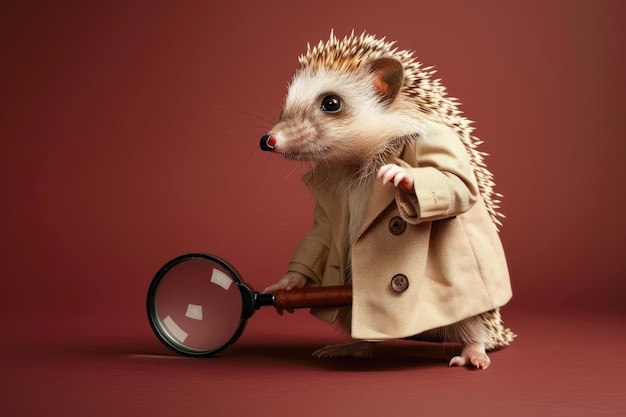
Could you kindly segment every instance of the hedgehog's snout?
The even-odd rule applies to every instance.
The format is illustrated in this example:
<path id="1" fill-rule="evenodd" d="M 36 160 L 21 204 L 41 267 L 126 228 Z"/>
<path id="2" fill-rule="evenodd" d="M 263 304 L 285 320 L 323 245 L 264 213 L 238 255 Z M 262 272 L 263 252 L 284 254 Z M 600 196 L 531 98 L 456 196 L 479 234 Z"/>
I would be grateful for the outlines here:
<path id="1" fill-rule="evenodd" d="M 260 146 L 261 150 L 266 151 L 272 151 L 275 149 L 277 140 L 276 140 L 275 136 L 271 135 L 272 134 L 267 134 L 262 137 L 260 141 Z"/>

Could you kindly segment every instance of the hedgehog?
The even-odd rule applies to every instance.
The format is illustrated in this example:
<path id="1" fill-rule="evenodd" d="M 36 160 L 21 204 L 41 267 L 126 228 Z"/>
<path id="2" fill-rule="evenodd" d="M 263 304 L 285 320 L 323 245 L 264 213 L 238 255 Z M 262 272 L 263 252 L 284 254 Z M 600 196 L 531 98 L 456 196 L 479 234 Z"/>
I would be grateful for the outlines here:
<path id="1" fill-rule="evenodd" d="M 412 51 L 396 49 L 395 43 L 364 32 L 338 39 L 331 30 L 330 39 L 308 47 L 288 88 L 282 112 L 268 133 L 261 138 L 260 149 L 309 165 L 303 180 L 316 199 L 312 229 L 296 247 L 285 276 L 264 291 L 290 290 L 307 286 L 351 285 L 353 289 L 352 307 L 312 309 L 313 314 L 329 322 L 337 322 L 355 340 L 350 343 L 323 347 L 314 352 L 315 357 L 372 357 L 378 342 L 395 339 L 458 343 L 461 351 L 448 364 L 487 368 L 491 361 L 486 351 L 509 345 L 516 335 L 503 325 L 500 310 L 512 297 L 508 267 L 498 231 L 504 216 L 499 212 L 501 195 L 495 191 L 494 177 L 485 163 L 486 153 L 478 149 L 482 142 L 473 134 L 472 122 L 463 116 L 456 99 L 449 97 L 432 67 L 423 67 Z"/>

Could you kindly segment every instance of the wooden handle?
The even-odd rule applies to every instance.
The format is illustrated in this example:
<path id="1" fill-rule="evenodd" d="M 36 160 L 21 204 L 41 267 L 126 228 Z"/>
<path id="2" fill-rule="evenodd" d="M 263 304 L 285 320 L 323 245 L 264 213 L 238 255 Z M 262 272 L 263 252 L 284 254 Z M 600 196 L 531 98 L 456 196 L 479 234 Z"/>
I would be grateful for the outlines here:
<path id="1" fill-rule="evenodd" d="M 326 287 L 307 287 L 300 289 L 296 289 L 289 291 L 277 291 L 274 295 L 274 306 L 278 309 L 291 309 L 304 308 L 327 307 L 335 307 L 348 306 L 352 304 L 352 286 L 328 286 Z"/>

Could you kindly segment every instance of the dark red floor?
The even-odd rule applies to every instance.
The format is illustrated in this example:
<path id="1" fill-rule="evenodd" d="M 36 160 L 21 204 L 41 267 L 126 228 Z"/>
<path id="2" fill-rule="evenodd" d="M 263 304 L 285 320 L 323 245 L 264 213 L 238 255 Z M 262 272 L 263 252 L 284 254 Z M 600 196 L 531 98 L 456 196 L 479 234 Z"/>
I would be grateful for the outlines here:
<path id="1" fill-rule="evenodd" d="M 280 317 L 264 310 L 251 319 L 243 336 L 235 345 L 217 358 L 193 359 L 176 356 L 160 345 L 147 326 L 140 323 L 128 324 L 113 332 L 99 333 L 96 324 L 57 321 L 34 327 L 26 322 L 5 334 L 2 350 L 0 416 L 241 416 L 246 415 L 335 416 L 348 415 L 381 416 L 429 415 L 496 416 L 626 416 L 626 374 L 624 317 L 619 315 L 573 316 L 564 314 L 534 315 L 512 311 L 506 311 L 507 324 L 520 334 L 511 347 L 491 354 L 492 366 L 485 371 L 446 367 L 446 363 L 454 350 L 450 347 L 400 341 L 383 344 L 373 360 L 316 360 L 309 355 L 322 344 L 343 340 L 334 330 L 301 311 L 290 317 Z"/>

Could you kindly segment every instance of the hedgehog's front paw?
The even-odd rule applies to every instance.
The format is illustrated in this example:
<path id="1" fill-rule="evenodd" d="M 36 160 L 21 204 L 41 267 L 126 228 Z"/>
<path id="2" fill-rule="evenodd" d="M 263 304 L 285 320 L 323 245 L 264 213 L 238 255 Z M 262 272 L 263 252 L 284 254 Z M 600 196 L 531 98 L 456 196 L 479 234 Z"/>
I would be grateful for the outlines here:
<path id="1" fill-rule="evenodd" d="M 343 357 L 366 358 L 371 359 L 375 350 L 377 344 L 375 342 L 360 341 L 352 343 L 326 346 L 317 350 L 312 355 L 317 358 L 339 358 Z"/>
<path id="2" fill-rule="evenodd" d="M 383 184 L 391 183 L 397 187 L 401 187 L 404 191 L 409 192 L 413 192 L 414 182 L 413 178 L 411 174 L 407 169 L 395 164 L 386 164 L 381 167 L 377 173 L 377 177 L 383 181 Z"/>
<path id="3" fill-rule="evenodd" d="M 453 357 L 448 366 L 472 366 L 481 369 L 486 369 L 490 364 L 490 359 L 486 353 L 485 348 L 483 343 L 473 343 L 463 347 L 461 355 Z"/>

